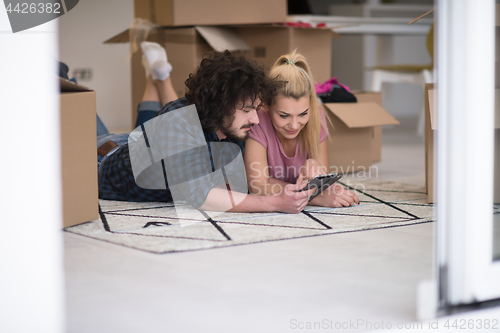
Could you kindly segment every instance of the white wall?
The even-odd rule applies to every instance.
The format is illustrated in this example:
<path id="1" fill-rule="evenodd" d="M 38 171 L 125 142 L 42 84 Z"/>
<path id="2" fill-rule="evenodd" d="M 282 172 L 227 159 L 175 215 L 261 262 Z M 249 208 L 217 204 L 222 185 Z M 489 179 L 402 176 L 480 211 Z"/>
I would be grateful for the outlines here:
<path id="1" fill-rule="evenodd" d="M 104 41 L 128 28 L 133 19 L 133 0 L 86 0 L 79 2 L 75 8 L 59 19 L 60 60 L 70 67 L 70 78 L 74 69 L 79 68 L 92 68 L 92 79 L 88 81 L 78 81 L 82 84 L 96 90 L 97 106 L 97 112 L 109 130 L 131 129 L 130 66 L 128 60 L 129 44 L 103 44 Z"/>

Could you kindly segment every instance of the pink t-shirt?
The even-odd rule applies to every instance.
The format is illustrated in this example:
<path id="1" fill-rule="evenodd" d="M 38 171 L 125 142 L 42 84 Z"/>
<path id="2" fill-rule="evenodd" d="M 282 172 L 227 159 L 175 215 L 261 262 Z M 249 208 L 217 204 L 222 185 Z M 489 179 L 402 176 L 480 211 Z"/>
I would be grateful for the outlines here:
<path id="1" fill-rule="evenodd" d="M 270 117 L 267 111 L 261 109 L 258 111 L 259 123 L 260 124 L 252 126 L 249 132 L 249 137 L 261 144 L 267 151 L 267 155 L 269 170 L 269 176 L 289 183 L 295 183 L 299 175 L 300 168 L 307 159 L 307 155 L 305 151 L 299 152 L 299 140 L 297 143 L 294 157 L 288 157 L 285 153 L 281 143 L 276 134 Z M 322 125 L 321 127 L 320 138 L 319 142 L 323 142 L 327 137 L 327 132 Z M 320 114 L 320 118 L 324 124 L 327 124 L 323 110 L 319 109 Z"/>

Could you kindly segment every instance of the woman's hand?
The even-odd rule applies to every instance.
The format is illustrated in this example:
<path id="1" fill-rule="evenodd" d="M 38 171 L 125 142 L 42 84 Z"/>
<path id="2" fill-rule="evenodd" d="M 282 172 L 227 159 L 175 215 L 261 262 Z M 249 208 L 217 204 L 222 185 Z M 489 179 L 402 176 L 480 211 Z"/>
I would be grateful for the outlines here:
<path id="1" fill-rule="evenodd" d="M 311 204 L 319 206 L 340 208 L 341 207 L 346 207 L 351 206 L 355 204 L 359 204 L 359 199 L 356 194 L 352 192 L 347 190 L 339 183 L 335 183 L 317 197 L 311 201 Z"/>
<path id="2" fill-rule="evenodd" d="M 322 166 L 320 162 L 314 159 L 307 159 L 303 165 L 300 169 L 299 176 L 300 176 L 305 180 L 310 180 L 316 176 L 319 175 L 326 174 L 327 169 L 323 166 Z"/>

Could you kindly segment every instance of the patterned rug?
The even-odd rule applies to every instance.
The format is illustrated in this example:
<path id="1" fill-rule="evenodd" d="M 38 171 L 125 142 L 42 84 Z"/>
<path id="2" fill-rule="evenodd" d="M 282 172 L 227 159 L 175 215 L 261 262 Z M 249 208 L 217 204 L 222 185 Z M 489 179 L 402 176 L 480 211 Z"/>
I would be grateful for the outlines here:
<path id="1" fill-rule="evenodd" d="M 402 183 L 375 181 L 365 181 L 343 184 L 356 191 L 361 204 L 353 207 L 337 208 L 329 208 L 309 206 L 300 214 L 266 213 L 237 213 L 201 212 L 191 209 L 186 213 L 178 214 L 184 207 L 167 203 L 136 203 L 100 200 L 100 219 L 68 228 L 64 231 L 136 249 L 158 254 L 189 251 L 273 241 L 395 227 L 433 222 L 433 206 L 426 203 L 425 191 L 422 187 Z"/>

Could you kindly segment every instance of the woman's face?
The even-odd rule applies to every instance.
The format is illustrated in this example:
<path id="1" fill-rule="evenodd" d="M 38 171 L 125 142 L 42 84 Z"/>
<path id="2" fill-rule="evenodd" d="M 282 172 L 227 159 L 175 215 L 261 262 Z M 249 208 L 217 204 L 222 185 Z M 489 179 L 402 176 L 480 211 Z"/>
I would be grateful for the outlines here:
<path id="1" fill-rule="evenodd" d="M 302 129 L 308 122 L 310 113 L 310 100 L 309 96 L 304 96 L 296 100 L 296 99 L 278 94 L 274 102 L 269 109 L 269 114 L 276 132 L 279 138 L 290 139 L 296 138 Z"/>

